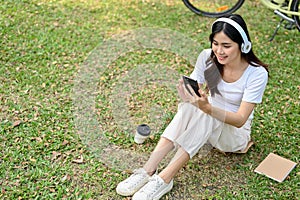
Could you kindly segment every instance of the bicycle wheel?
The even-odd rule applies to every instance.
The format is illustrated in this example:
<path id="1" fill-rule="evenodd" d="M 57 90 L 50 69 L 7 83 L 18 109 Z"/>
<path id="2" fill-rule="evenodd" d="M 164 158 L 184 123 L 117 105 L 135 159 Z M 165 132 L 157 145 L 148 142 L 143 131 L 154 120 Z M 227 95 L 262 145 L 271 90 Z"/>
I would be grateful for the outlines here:
<path id="1" fill-rule="evenodd" d="M 240 8 L 244 2 L 244 0 L 183 0 L 184 4 L 188 8 L 193 12 L 199 15 L 201 15 L 209 17 L 220 17 L 226 14 L 229 14 L 234 12 Z"/>
<path id="2" fill-rule="evenodd" d="M 299 14 L 299 8 L 300 10 L 299 5 L 299 0 L 293 0 L 291 6 L 291 10 L 295 12 L 298 12 Z M 292 16 L 295 21 L 296 26 L 299 31 L 300 31 L 300 17 L 296 15 L 294 15 Z"/>

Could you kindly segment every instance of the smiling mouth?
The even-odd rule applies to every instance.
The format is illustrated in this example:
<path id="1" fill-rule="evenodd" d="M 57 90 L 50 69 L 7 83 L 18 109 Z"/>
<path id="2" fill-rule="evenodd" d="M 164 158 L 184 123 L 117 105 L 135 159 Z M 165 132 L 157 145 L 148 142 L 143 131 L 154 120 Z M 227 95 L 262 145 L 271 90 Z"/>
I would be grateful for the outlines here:
<path id="1" fill-rule="evenodd" d="M 217 56 L 218 60 L 222 60 L 221 61 L 226 59 L 228 57 L 226 56 Z"/>

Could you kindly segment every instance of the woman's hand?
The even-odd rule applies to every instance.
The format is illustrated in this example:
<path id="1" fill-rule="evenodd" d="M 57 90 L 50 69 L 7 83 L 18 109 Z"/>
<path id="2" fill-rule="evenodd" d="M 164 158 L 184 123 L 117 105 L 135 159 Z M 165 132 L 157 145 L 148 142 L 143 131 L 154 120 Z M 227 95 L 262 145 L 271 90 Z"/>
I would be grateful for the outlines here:
<path id="1" fill-rule="evenodd" d="M 191 92 L 193 94 L 191 95 L 186 89 L 186 92 L 190 102 L 191 103 L 197 107 L 199 108 L 206 113 L 209 113 L 210 107 L 210 103 L 209 103 L 207 95 L 203 90 L 199 89 L 198 91 L 201 96 L 199 97 L 192 88 L 189 84 L 187 86 Z"/>
<path id="2" fill-rule="evenodd" d="M 211 106 L 208 100 L 207 95 L 204 91 L 205 90 L 199 89 L 198 91 L 201 96 L 198 96 L 189 84 L 187 84 L 187 86 L 191 92 L 193 94 L 190 94 L 188 90 L 186 88 L 182 79 L 179 82 L 178 90 L 180 97 L 186 101 L 190 102 L 190 103 L 199 108 L 206 113 L 209 113 L 210 111 L 210 106 Z"/>
<path id="3" fill-rule="evenodd" d="M 183 79 L 181 79 L 183 78 L 179 79 L 179 84 L 178 82 L 177 89 L 178 93 L 183 102 L 189 102 L 189 99 L 187 95 L 186 94 L 186 89 L 184 85 Z"/>
<path id="4" fill-rule="evenodd" d="M 185 102 L 190 102 L 190 103 L 204 111 L 204 112 L 209 113 L 210 108 L 210 104 L 207 97 L 206 93 L 201 89 L 200 88 L 198 92 L 200 93 L 201 97 L 200 97 L 197 95 L 189 84 L 187 84 L 187 86 L 191 92 L 192 93 L 191 95 L 187 89 L 186 88 L 183 79 L 180 79 L 179 82 L 178 86 L 177 84 L 177 88 L 180 98 Z"/>

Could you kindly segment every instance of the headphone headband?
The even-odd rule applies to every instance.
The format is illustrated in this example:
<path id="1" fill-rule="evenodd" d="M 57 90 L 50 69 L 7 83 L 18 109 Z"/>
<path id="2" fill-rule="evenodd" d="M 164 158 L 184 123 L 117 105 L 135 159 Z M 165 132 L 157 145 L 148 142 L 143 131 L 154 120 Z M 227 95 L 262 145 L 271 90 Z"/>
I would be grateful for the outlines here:
<path id="1" fill-rule="evenodd" d="M 212 26 L 217 22 L 224 22 L 229 24 L 233 26 L 240 34 L 244 42 L 241 47 L 241 51 L 244 53 L 246 53 L 250 52 L 251 48 L 251 46 L 252 46 L 250 41 L 249 41 L 247 36 L 245 32 L 241 26 L 236 22 L 233 20 L 229 18 L 222 17 L 218 19 L 212 24 Z"/>

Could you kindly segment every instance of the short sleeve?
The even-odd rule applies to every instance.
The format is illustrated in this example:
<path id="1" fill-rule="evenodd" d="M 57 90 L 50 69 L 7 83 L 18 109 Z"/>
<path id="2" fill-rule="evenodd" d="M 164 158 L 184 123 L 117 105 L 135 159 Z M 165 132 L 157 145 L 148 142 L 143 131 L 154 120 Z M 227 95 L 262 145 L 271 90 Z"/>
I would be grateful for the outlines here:
<path id="1" fill-rule="evenodd" d="M 249 76 L 247 80 L 245 89 L 244 94 L 242 100 L 247 102 L 254 103 L 261 103 L 264 92 L 268 81 L 268 73 L 264 67 L 254 67 L 251 69 L 253 69 L 249 74 Z"/>
<path id="2" fill-rule="evenodd" d="M 205 83 L 204 73 L 206 66 L 206 62 L 208 58 L 209 58 L 211 53 L 211 49 L 204 49 L 199 55 L 197 59 L 197 61 L 194 69 L 190 76 L 192 79 L 197 80 L 197 82 L 201 84 L 204 83 Z"/>

